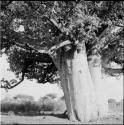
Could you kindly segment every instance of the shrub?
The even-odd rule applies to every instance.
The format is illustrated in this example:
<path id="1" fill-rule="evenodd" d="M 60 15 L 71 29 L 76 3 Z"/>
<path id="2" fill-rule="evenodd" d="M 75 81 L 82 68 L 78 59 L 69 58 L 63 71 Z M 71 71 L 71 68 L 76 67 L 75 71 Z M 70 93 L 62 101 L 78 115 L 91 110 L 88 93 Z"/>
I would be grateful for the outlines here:
<path id="1" fill-rule="evenodd" d="M 30 97 L 23 95 L 18 95 L 16 96 L 12 99 L 8 98 L 1 101 L 1 111 L 4 112 L 9 113 L 7 112 L 11 111 L 16 114 L 23 115 L 21 114 L 26 115 L 32 115 L 30 114 L 36 115 L 34 114 L 38 115 L 40 112 L 44 111 L 42 112 L 64 112 L 66 108 L 65 103 L 65 101 L 64 100 L 60 98 L 59 100 L 55 100 L 56 96 L 55 94 L 49 94 L 44 97 L 42 97 L 38 100 L 40 101 L 34 101 L 32 97 Z"/>
<path id="2" fill-rule="evenodd" d="M 66 109 L 65 101 L 60 99 L 54 103 L 54 111 L 57 112 L 64 112 Z"/>
<path id="3" fill-rule="evenodd" d="M 14 111 L 16 110 L 16 104 L 8 103 L 3 102 L 5 103 L 1 103 L 1 112 L 5 112 Z"/>
<path id="4" fill-rule="evenodd" d="M 11 111 L 17 114 L 19 113 L 19 112 L 24 114 L 25 113 L 27 112 L 28 115 L 28 113 L 33 111 L 34 112 L 39 112 L 40 110 L 40 108 L 37 104 L 33 99 L 33 97 L 25 95 L 18 95 L 13 98 L 6 98 L 1 101 L 1 112 L 6 112 L 7 114 L 10 110 Z"/>
<path id="5" fill-rule="evenodd" d="M 54 101 L 55 97 L 56 96 L 52 96 L 51 94 L 48 95 L 44 97 L 41 97 L 38 102 L 38 104 L 40 107 L 41 112 L 44 112 L 42 113 L 50 111 L 53 112 L 64 112 L 66 108 L 65 103 L 65 101 L 60 98 L 61 99 L 55 100 Z"/>
<path id="6" fill-rule="evenodd" d="M 53 103 L 48 103 L 43 105 L 42 105 L 40 110 L 43 111 L 54 111 L 54 107 Z"/>

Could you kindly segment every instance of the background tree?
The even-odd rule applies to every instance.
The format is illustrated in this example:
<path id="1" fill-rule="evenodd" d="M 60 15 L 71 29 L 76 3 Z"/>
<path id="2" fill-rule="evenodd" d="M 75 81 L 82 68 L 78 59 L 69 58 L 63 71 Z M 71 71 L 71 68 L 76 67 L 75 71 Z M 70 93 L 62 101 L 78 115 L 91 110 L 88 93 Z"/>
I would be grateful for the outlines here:
<path id="1" fill-rule="evenodd" d="M 101 93 L 100 91 L 102 88 L 101 70 L 110 75 L 114 75 L 118 74 L 123 73 L 123 64 L 124 62 L 123 57 L 124 53 L 123 49 L 124 47 L 123 43 L 124 37 L 124 2 L 120 1 L 119 2 L 111 1 L 85 1 L 80 1 L 11 1 L 2 1 L 1 4 L 2 11 L 1 12 L 1 49 L 5 48 L 5 52 L 8 56 L 9 61 L 11 70 L 16 73 L 17 77 L 22 72 L 22 76 L 19 82 L 13 80 L 9 82 L 4 79 L 1 82 L 1 87 L 4 88 L 10 89 L 21 83 L 25 77 L 29 79 L 33 78 L 37 79 L 39 83 L 52 82 L 54 83 L 56 80 L 60 79 L 62 87 L 64 92 L 66 105 L 69 119 L 75 121 L 75 120 L 82 121 L 87 121 L 98 118 L 98 114 L 102 118 L 107 112 L 107 104 L 106 99 L 101 101 L 99 95 L 103 97 L 104 91 Z M 111 62 L 115 62 L 120 65 L 121 69 L 113 69 L 111 66 Z M 112 32 L 115 27 L 119 28 L 117 32 Z M 20 27 L 23 27 L 21 32 Z"/>
<path id="2" fill-rule="evenodd" d="M 41 110 L 43 114 L 47 111 L 54 111 L 54 101 L 51 97 L 47 96 L 43 97 L 42 96 L 39 100 L 39 102 L 41 102 L 40 106 L 41 104 L 40 110 Z"/>

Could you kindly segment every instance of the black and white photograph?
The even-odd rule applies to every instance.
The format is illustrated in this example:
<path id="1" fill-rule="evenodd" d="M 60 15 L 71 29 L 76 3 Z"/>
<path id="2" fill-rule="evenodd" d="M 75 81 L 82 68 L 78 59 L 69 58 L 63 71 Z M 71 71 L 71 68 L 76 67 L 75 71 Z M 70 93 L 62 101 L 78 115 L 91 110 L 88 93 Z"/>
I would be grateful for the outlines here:
<path id="1" fill-rule="evenodd" d="M 123 95 L 124 87 L 124 10 L 124 1 L 87 1 L 83 0 L 63 1 L 49 1 L 45 0 L 33 1 L 28 0 L 24 1 L 2 0 L 0 4 L 1 9 L 0 14 L 0 87 L 0 125 L 37 124 L 105 124 L 123 124 L 123 105 L 124 99 Z"/>

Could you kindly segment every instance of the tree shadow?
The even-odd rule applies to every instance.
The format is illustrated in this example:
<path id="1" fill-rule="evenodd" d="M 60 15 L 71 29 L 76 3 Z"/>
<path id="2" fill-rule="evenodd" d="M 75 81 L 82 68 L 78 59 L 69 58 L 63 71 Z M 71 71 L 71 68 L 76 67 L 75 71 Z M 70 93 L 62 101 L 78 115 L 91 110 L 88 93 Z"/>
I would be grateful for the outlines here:
<path id="1" fill-rule="evenodd" d="M 64 112 L 65 113 L 43 113 L 40 115 L 47 116 L 51 116 L 64 119 L 68 119 L 68 115 Z"/>

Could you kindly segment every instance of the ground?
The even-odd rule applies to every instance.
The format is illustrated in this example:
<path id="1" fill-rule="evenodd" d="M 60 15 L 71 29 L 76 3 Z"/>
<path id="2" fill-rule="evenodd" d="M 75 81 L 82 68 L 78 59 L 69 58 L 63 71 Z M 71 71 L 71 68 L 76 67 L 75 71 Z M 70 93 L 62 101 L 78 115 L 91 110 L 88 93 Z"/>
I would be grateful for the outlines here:
<path id="1" fill-rule="evenodd" d="M 73 124 L 75 122 L 71 122 L 66 118 L 60 118 L 56 116 L 49 115 L 45 116 L 17 116 L 11 115 L 13 116 L 2 115 L 2 123 L 5 124 Z M 110 116 L 106 117 L 108 118 L 101 119 L 97 121 L 93 122 L 88 122 L 89 125 L 90 124 L 97 124 L 95 123 L 102 124 L 123 124 L 123 116 L 119 115 L 112 115 Z M 80 123 L 82 124 L 87 124 L 87 123 Z M 79 124 L 79 122 L 77 122 L 76 124 Z"/>
<path id="2" fill-rule="evenodd" d="M 37 116 L 18 116 L 13 114 L 9 115 L 2 114 L 1 117 L 1 123 L 4 124 L 17 124 L 15 125 L 20 124 L 123 124 L 123 108 L 122 103 L 116 103 L 116 104 L 112 102 L 109 102 L 109 116 L 98 120 L 99 121 L 93 121 L 86 123 L 78 123 L 80 122 L 75 123 L 68 120 L 67 117 L 64 116 L 60 113 L 56 113 L 52 114 L 50 113 L 45 115 Z"/>
<path id="3" fill-rule="evenodd" d="M 10 114 L 10 111 L 7 115 L 7 113 L 1 113 L 1 123 L 4 124 L 13 124 L 11 125 L 16 124 L 16 125 L 19 124 L 123 124 L 123 100 L 119 101 L 121 102 L 116 102 L 115 100 L 111 99 L 107 102 L 109 102 L 109 113 L 108 117 L 103 118 L 96 121 L 92 121 L 87 123 L 80 123 L 78 122 L 76 123 L 69 121 L 65 115 L 63 115 L 63 111 L 55 112 L 50 113 L 52 112 L 44 112 L 45 114 L 44 116 L 43 114 L 39 116 L 23 116 L 22 114 L 18 115 L 15 115 L 15 114 L 11 112 Z"/>

